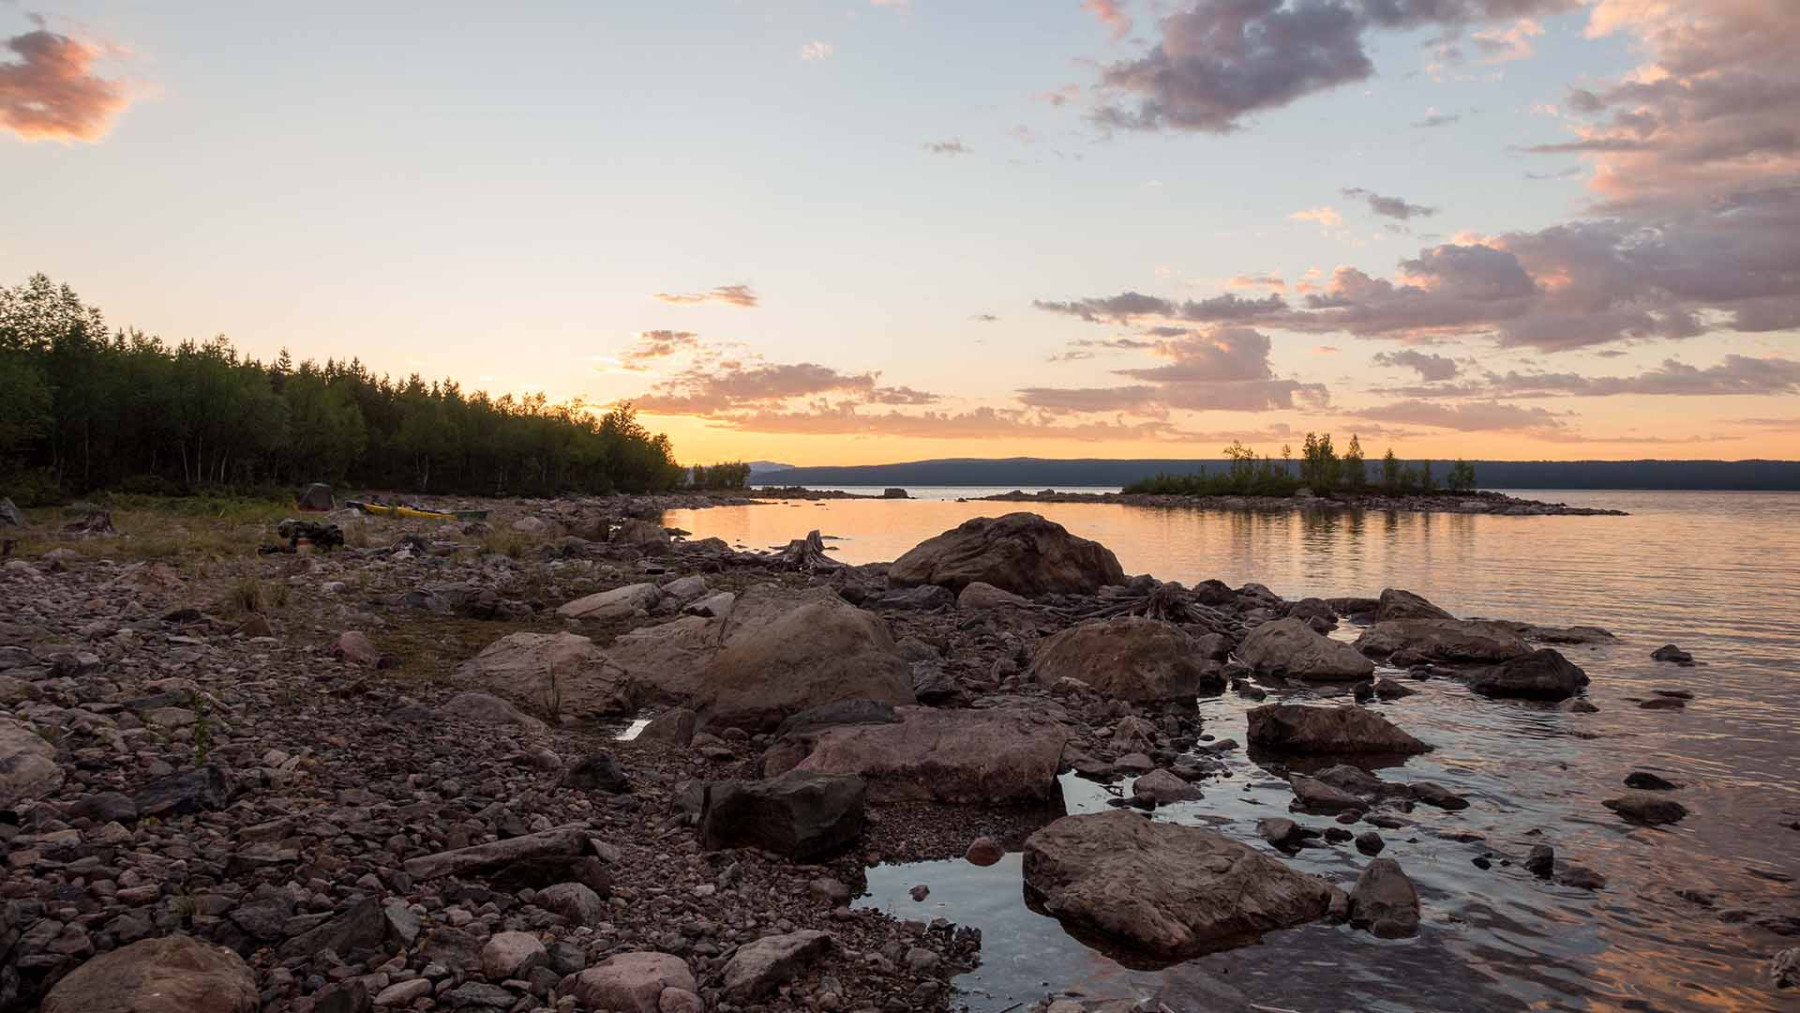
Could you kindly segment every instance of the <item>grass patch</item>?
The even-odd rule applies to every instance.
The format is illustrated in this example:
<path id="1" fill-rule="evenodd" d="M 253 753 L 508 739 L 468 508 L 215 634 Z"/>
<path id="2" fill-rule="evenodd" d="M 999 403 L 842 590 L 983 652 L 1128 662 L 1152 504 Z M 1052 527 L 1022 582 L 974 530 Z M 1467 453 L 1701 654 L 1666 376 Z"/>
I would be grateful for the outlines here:
<path id="1" fill-rule="evenodd" d="M 14 554 L 35 558 L 54 549 L 67 549 L 83 557 L 140 560 L 254 556 L 258 545 L 276 542 L 275 525 L 293 512 L 282 505 L 254 500 L 114 496 L 97 505 L 110 510 L 117 537 L 65 537 L 61 528 L 72 519 L 63 509 L 52 508 L 24 511 L 30 528 L 8 535 L 19 540 Z"/>
<path id="2" fill-rule="evenodd" d="M 291 591 L 286 583 L 265 581 L 255 577 L 244 577 L 233 583 L 220 606 L 225 615 L 236 617 L 258 614 L 267 614 L 285 607 L 289 600 Z"/>

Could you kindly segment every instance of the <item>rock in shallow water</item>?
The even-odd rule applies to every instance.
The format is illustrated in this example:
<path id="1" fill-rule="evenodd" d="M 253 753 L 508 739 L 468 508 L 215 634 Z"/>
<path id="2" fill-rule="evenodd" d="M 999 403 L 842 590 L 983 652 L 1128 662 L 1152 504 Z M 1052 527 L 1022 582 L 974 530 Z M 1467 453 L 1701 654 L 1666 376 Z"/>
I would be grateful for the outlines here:
<path id="1" fill-rule="evenodd" d="M 1248 740 L 1251 746 L 1273 750 L 1302 753 L 1357 753 L 1362 752 L 1412 754 L 1427 752 L 1431 747 L 1370 710 L 1352 705 L 1325 707 L 1290 704 L 1269 704 L 1248 710 Z"/>
<path id="2" fill-rule="evenodd" d="M 810 754 L 795 769 L 817 773 L 856 774 L 868 780 L 871 801 L 932 800 L 954 803 L 1043 803 L 1061 797 L 1056 775 L 1068 731 L 1062 724 L 1038 711 L 1015 708 L 944 710 L 921 707 L 898 708 L 899 723 L 832 727 L 819 732 Z"/>
<path id="3" fill-rule="evenodd" d="M 1057 593 L 1092 594 L 1105 585 L 1123 584 L 1126 577 L 1115 555 L 1101 544 L 1071 535 L 1064 527 L 1033 513 L 1019 512 L 996 518 L 974 518 L 915 547 L 890 564 L 888 582 L 900 587 L 934 583 L 958 591 L 977 581 L 1026 597 Z"/>
<path id="4" fill-rule="evenodd" d="M 1036 650 L 1028 675 L 1046 689 L 1064 678 L 1076 679 L 1108 698 L 1140 703 L 1191 700 L 1198 694 L 1220 692 L 1225 687 L 1218 663 L 1210 657 L 1218 651 L 1220 638 L 1216 634 L 1197 639 L 1173 623 L 1137 616 L 1128 616 L 1079 624 L 1042 640 Z"/>
<path id="5" fill-rule="evenodd" d="M 1364 869 L 1349 896 L 1349 917 L 1352 926 L 1367 929 L 1380 938 L 1406 938 L 1417 934 L 1420 920 L 1420 904 L 1414 885 L 1393 859 L 1377 858 Z"/>
<path id="6" fill-rule="evenodd" d="M 1470 673 L 1468 679 L 1471 690 L 1484 696 L 1558 701 L 1575 696 L 1590 682 L 1584 671 L 1553 649 L 1543 648 L 1522 657 L 1511 659 Z"/>
<path id="7" fill-rule="evenodd" d="M 1688 810 L 1676 800 L 1652 792 L 1632 790 L 1617 798 L 1604 800 L 1602 804 L 1629 821 L 1647 825 L 1663 825 L 1677 823 L 1688 814 Z"/>
<path id="8" fill-rule="evenodd" d="M 1256 673 L 1303 679 L 1328 680 L 1359 680 L 1368 678 L 1374 673 L 1375 664 L 1349 644 L 1334 640 L 1316 633 L 1300 618 L 1286 618 L 1262 624 L 1248 635 L 1238 649 L 1238 657 Z"/>
<path id="9" fill-rule="evenodd" d="M 1129 811 L 1067 816 L 1032 834 L 1025 845 L 1024 874 L 1027 896 L 1046 911 L 1079 930 L 1098 933 L 1111 941 L 1168 959 L 1249 942 L 1262 933 L 1324 918 L 1341 891 L 1321 880 L 1294 871 L 1278 861 L 1213 832 L 1194 827 L 1153 822 Z"/>

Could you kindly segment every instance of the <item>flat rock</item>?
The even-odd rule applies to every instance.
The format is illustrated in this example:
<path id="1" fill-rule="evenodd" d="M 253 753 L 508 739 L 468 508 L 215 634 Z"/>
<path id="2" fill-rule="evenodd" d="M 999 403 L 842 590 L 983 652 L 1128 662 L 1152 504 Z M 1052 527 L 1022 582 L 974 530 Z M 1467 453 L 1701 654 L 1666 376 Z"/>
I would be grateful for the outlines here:
<path id="1" fill-rule="evenodd" d="M 41 1013 L 256 1013 L 261 1005 L 253 971 L 236 953 L 190 937 L 176 935 L 142 940 L 88 960 L 56 984 L 40 1007 Z"/>
<path id="2" fill-rule="evenodd" d="M 499 696 L 535 714 L 553 719 L 567 716 L 581 721 L 629 713 L 637 708 L 637 693 L 628 672 L 610 660 L 589 638 L 566 632 L 552 634 L 521 632 L 503 637 L 457 668 L 456 677 L 461 684 Z"/>
<path id="3" fill-rule="evenodd" d="M 1604 800 L 1602 804 L 1627 820 L 1646 825 L 1660 825 L 1678 823 L 1688 814 L 1688 810 L 1679 802 L 1662 794 L 1651 791 L 1630 790 L 1620 797 Z"/>
<path id="4" fill-rule="evenodd" d="M 871 801 L 930 800 L 953 803 L 1045 803 L 1061 798 L 1056 776 L 1069 732 L 1062 724 L 1032 708 L 1000 708 L 944 710 L 921 707 L 901 707 L 897 712 L 899 723 L 832 727 L 818 732 L 811 751 L 796 769 L 818 773 L 859 775 L 868 781 Z"/>
<path id="5" fill-rule="evenodd" d="M 1524 639 L 1503 624 L 1489 622 L 1443 618 L 1420 618 L 1381 621 L 1363 632 L 1354 645 L 1357 650 L 1374 657 L 1388 657 L 1402 652 L 1407 659 L 1449 662 L 1497 662 L 1528 655 L 1533 649 Z"/>
<path id="6" fill-rule="evenodd" d="M 1353 705 L 1331 707 L 1294 704 L 1267 704 L 1247 711 L 1249 744 L 1253 747 L 1297 753 L 1378 753 L 1413 754 L 1427 752 L 1431 747 L 1370 710 Z"/>
<path id="7" fill-rule="evenodd" d="M 984 611 L 999 608 L 1017 607 L 1030 604 L 1026 598 L 982 581 L 970 581 L 957 596 L 956 603 L 959 609 L 970 611 Z"/>
<path id="8" fill-rule="evenodd" d="M 827 952 L 832 947 L 832 937 L 827 933 L 815 930 L 801 930 L 788 933 L 763 937 L 741 946 L 721 971 L 725 995 L 736 1001 L 753 1001 L 769 995 Z"/>
<path id="9" fill-rule="evenodd" d="M 637 583 L 589 595 L 566 603 L 556 609 L 556 615 L 568 619 L 602 621 L 625 618 L 654 608 L 662 595 L 662 590 L 652 583 Z"/>
<path id="10" fill-rule="evenodd" d="M 1033 834 L 1026 842 L 1023 864 L 1027 898 L 1071 927 L 1166 960 L 1248 943 L 1264 932 L 1299 925 L 1325 917 L 1341 892 L 1323 881 L 1294 871 L 1280 862 L 1209 830 L 1151 821 L 1133 812 L 1116 811 L 1064 817 Z"/>
<path id="11" fill-rule="evenodd" d="M 1337 812 L 1367 809 L 1369 804 L 1354 794 L 1331 785 L 1319 779 L 1300 774 L 1294 774 L 1289 776 L 1289 783 L 1296 796 L 1296 804 L 1303 809 L 1319 812 Z"/>
<path id="12" fill-rule="evenodd" d="M 55 760 L 56 748 L 31 727 L 9 716 L 0 715 L 0 810 L 10 810 L 21 803 L 42 798 L 61 786 L 65 778 L 64 770 Z"/>

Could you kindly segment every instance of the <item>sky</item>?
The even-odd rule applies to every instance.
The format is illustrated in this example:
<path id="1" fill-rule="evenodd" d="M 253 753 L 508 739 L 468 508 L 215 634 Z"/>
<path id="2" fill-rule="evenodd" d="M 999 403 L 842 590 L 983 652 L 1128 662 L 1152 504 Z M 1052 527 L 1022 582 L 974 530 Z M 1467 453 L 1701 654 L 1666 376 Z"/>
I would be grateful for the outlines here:
<path id="1" fill-rule="evenodd" d="M 360 359 L 374 370 L 604 406 L 630 400 L 688 463 L 768 459 L 799 465 L 877 463 L 935 457 L 1213 457 L 1234 439 L 1269 454 L 1315 430 L 1414 457 L 1511 459 L 1800 458 L 1800 2 L 1789 0 L 786 0 L 406 5 L 0 1 L 0 285 L 45 272 L 124 325 L 175 340 L 226 334 L 247 356 Z"/>

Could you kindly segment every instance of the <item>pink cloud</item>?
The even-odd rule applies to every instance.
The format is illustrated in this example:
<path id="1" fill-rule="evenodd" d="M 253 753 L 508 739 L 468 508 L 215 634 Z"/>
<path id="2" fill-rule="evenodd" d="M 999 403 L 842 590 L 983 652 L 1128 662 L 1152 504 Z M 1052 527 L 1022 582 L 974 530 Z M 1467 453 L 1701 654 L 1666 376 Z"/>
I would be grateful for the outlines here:
<path id="1" fill-rule="evenodd" d="M 41 28 L 6 40 L 3 47 L 17 56 L 16 61 L 0 63 L 0 127 L 27 141 L 47 140 L 96 142 L 103 137 L 131 100 L 121 84 L 93 75 L 92 65 L 103 53 L 99 47 Z"/>

